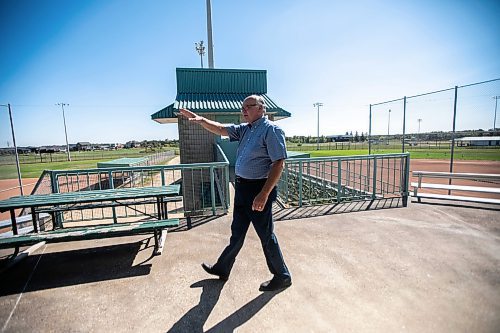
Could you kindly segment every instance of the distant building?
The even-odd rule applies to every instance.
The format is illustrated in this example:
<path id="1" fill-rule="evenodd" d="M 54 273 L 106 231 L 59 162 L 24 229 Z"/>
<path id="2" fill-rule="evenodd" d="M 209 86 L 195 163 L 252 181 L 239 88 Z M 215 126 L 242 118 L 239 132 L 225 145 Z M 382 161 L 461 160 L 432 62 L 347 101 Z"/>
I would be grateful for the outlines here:
<path id="1" fill-rule="evenodd" d="M 88 151 L 93 150 L 93 147 L 91 143 L 89 142 L 78 142 L 76 145 L 76 149 L 79 151 Z"/>
<path id="2" fill-rule="evenodd" d="M 401 140 L 403 143 L 404 141 L 404 144 L 411 146 L 416 146 L 418 145 L 418 141 L 416 137 L 412 136 L 413 137 L 402 139 Z"/>
<path id="3" fill-rule="evenodd" d="M 66 152 L 66 146 L 59 146 L 54 145 L 50 146 L 40 146 L 38 152 L 42 154 L 43 153 L 48 153 L 50 154 L 60 152 Z"/>
<path id="4" fill-rule="evenodd" d="M 352 140 L 353 136 L 351 135 L 328 135 L 330 136 L 326 136 L 327 142 L 348 142 Z"/>
<path id="5" fill-rule="evenodd" d="M 482 137 L 464 137 L 456 139 L 455 138 L 456 145 L 461 147 L 472 146 L 500 146 L 500 136 L 484 136 Z"/>
<path id="6" fill-rule="evenodd" d="M 116 150 L 117 148 L 117 144 L 111 143 L 112 144 L 107 143 L 105 144 L 99 144 L 95 145 L 95 148 L 101 150 Z"/>
<path id="7" fill-rule="evenodd" d="M 125 148 L 138 148 L 140 147 L 140 143 L 134 140 L 130 141 L 125 144 Z"/>
<path id="8" fill-rule="evenodd" d="M 15 150 L 14 147 L 8 147 L 6 148 L 0 148 L 0 155 L 11 155 L 15 154 Z M 31 152 L 30 148 L 26 147 L 17 147 L 17 150 L 18 154 L 27 154 Z"/>

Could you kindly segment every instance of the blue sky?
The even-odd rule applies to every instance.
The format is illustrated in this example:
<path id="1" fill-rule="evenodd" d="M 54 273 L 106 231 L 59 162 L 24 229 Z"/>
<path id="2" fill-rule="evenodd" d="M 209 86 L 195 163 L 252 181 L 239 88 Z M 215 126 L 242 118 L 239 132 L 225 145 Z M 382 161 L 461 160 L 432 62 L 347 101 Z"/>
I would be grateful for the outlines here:
<path id="1" fill-rule="evenodd" d="M 368 130 L 368 113 L 370 104 L 500 77 L 500 1 L 336 1 L 322 0 L 232 1 L 212 0 L 215 68 L 265 69 L 268 74 L 268 93 L 280 106 L 292 113 L 292 117 L 278 122 L 288 135 L 316 135 L 317 112 L 312 103 L 323 102 L 320 114 L 320 133 L 325 135 Z M 166 1 L 162 0 L 90 0 L 86 1 L 54 0 L 0 0 L 0 32 L 2 47 L 0 55 L 0 104 L 12 104 L 17 145 L 64 144 L 64 130 L 59 102 L 67 103 L 66 116 L 69 143 L 84 141 L 99 143 L 124 142 L 132 140 L 177 138 L 177 125 L 159 124 L 150 119 L 151 114 L 171 103 L 175 97 L 175 67 L 200 67 L 200 59 L 194 48 L 196 41 L 206 40 L 205 0 Z M 500 95 L 500 84 L 496 82 L 460 92 L 462 109 L 457 117 L 457 129 L 493 127 L 494 95 Z M 446 93 L 409 102 L 407 132 L 417 132 L 417 118 L 422 119 L 420 131 L 451 130 L 453 93 Z M 391 133 L 401 132 L 401 104 L 374 107 L 374 133 L 385 133 L 389 124 Z M 0 146 L 12 145 L 7 109 L 0 106 Z M 392 108 L 390 125 L 388 119 L 388 108 Z"/>

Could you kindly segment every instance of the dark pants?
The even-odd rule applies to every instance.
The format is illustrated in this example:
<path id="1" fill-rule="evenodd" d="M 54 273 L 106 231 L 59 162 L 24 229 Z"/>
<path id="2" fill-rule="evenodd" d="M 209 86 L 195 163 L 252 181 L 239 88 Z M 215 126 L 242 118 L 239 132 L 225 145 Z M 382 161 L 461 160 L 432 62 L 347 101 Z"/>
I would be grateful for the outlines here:
<path id="1" fill-rule="evenodd" d="M 272 202 L 276 200 L 277 192 L 275 187 L 270 194 L 263 211 L 253 211 L 252 206 L 253 200 L 263 187 L 265 180 L 253 182 L 236 182 L 235 191 L 235 199 L 230 241 L 229 245 L 223 251 L 214 267 L 219 272 L 224 275 L 229 275 L 235 261 L 237 255 L 242 247 L 251 221 L 260 239 L 263 249 L 268 267 L 271 273 L 278 278 L 290 278 L 291 276 L 286 266 L 276 237 L 274 233 L 274 228 L 272 214 Z"/>

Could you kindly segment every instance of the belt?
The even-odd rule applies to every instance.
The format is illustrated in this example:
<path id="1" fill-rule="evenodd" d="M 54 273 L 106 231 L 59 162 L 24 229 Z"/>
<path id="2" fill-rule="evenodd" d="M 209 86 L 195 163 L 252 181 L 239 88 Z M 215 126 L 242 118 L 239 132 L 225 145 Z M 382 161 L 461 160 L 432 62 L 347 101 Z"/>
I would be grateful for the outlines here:
<path id="1" fill-rule="evenodd" d="M 238 183 L 242 183 L 242 184 L 246 183 L 250 184 L 251 183 L 264 183 L 267 179 L 268 178 L 258 179 L 249 179 L 237 176 L 236 177 L 236 182 Z"/>

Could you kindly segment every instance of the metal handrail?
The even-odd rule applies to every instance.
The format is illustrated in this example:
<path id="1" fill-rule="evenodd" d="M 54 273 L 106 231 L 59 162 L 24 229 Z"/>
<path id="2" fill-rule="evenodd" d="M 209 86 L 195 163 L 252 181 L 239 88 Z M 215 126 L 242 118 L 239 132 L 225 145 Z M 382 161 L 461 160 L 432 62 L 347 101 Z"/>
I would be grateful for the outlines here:
<path id="1" fill-rule="evenodd" d="M 401 197 L 403 201 L 403 207 L 407 205 L 409 173 L 409 153 L 387 154 L 306 158 L 286 159 L 285 164 L 285 169 L 280 180 L 279 189 L 279 195 L 282 203 L 300 207 L 306 204 L 312 205 L 338 203 L 346 201 Z"/>

